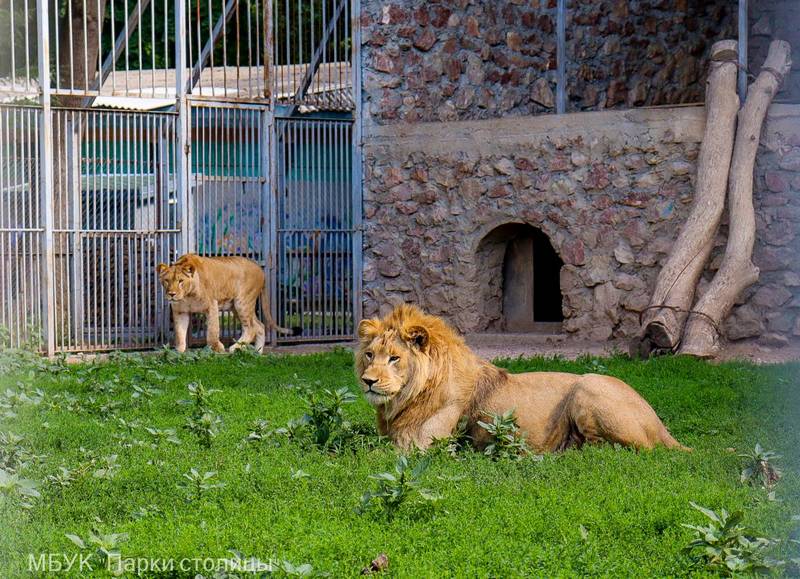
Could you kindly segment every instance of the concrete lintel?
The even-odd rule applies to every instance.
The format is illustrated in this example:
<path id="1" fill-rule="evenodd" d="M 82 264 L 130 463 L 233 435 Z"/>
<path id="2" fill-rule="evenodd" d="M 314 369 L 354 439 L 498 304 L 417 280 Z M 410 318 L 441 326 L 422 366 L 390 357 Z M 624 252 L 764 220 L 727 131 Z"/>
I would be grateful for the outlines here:
<path id="1" fill-rule="evenodd" d="M 505 151 L 523 145 L 529 146 L 548 141 L 557 142 L 581 136 L 586 140 L 607 137 L 616 143 L 626 139 L 678 142 L 701 142 L 705 118 L 704 107 L 692 106 L 646 108 L 618 111 L 583 112 L 557 115 L 525 116 L 483 120 L 382 125 L 372 125 L 365 129 L 365 146 L 369 149 L 388 147 L 390 154 L 397 154 L 398 149 L 438 154 L 468 151 L 485 155 Z"/>

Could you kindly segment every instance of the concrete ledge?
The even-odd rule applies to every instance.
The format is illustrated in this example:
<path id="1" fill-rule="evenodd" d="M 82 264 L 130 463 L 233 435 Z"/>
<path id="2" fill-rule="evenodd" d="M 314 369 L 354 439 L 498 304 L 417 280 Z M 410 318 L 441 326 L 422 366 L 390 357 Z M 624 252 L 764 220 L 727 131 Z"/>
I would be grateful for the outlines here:
<path id="1" fill-rule="evenodd" d="M 610 137 L 619 144 L 620 140 L 635 142 L 701 142 L 704 128 L 705 114 L 703 105 L 643 108 L 618 111 L 583 112 L 560 115 L 520 116 L 485 120 L 382 125 L 365 126 L 365 148 L 378 153 L 379 148 L 390 148 L 385 152 L 396 156 L 398 152 L 419 152 L 434 154 L 460 153 L 465 152 L 483 155 L 509 150 L 523 144 L 529 146 L 548 141 L 556 143 L 582 136 L 588 142 Z M 792 135 L 800 135 L 800 105 L 774 104 L 769 111 L 764 137 L 765 144 L 772 149 Z"/>
<path id="2" fill-rule="evenodd" d="M 786 145 L 787 141 L 793 141 L 795 145 L 800 143 L 800 104 L 773 104 L 769 109 L 766 121 L 766 126 L 762 138 L 762 143 L 767 146 L 770 150 L 777 150 Z"/>
<path id="3" fill-rule="evenodd" d="M 700 106 L 646 108 L 618 111 L 584 112 L 559 115 L 528 116 L 486 120 L 383 125 L 373 125 L 365 129 L 365 145 L 368 149 L 383 146 L 391 147 L 395 155 L 398 148 L 429 153 L 469 152 L 484 155 L 499 150 L 506 150 L 522 144 L 529 145 L 545 141 L 556 142 L 582 136 L 588 142 L 608 136 L 618 143 L 621 139 L 638 141 L 701 142 L 704 123 L 704 108 Z"/>

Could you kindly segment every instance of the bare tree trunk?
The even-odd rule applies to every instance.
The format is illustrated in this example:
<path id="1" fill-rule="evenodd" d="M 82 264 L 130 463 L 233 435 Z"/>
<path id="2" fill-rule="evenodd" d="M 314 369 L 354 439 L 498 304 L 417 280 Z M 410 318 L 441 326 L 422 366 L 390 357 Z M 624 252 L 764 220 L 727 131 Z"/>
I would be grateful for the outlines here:
<path id="1" fill-rule="evenodd" d="M 728 240 L 723 261 L 707 290 L 695 306 L 687 324 L 680 352 L 700 357 L 711 357 L 719 347 L 719 327 L 741 292 L 758 280 L 759 270 L 751 261 L 755 235 L 755 216 L 752 199 L 753 185 L 753 171 L 763 123 L 768 108 L 784 76 L 791 67 L 791 53 L 789 43 L 776 39 L 770 45 L 768 55 L 757 79 L 749 86 L 746 101 L 739 114 L 739 121 L 729 180 L 729 227 Z"/>
<path id="2" fill-rule="evenodd" d="M 85 91 L 90 90 L 96 77 L 100 72 L 98 39 L 101 35 L 107 0 L 88 0 L 84 2 L 72 1 L 71 9 L 60 17 L 58 42 L 59 50 L 59 88 Z M 54 106 L 65 107 L 76 107 L 85 106 L 88 101 L 87 97 L 75 95 L 56 95 L 54 99 Z"/>
<path id="3" fill-rule="evenodd" d="M 714 237 L 724 208 L 725 191 L 733 144 L 736 117 L 739 101 L 736 93 L 737 65 L 737 42 L 732 39 L 715 42 L 711 50 L 711 61 L 706 94 L 706 125 L 698 160 L 697 175 L 693 208 L 678 238 L 666 263 L 660 271 L 651 301 L 643 316 L 641 334 L 634 342 L 634 349 L 643 355 L 649 355 L 653 349 L 674 350 L 679 341 L 689 308 L 693 301 L 696 286 L 711 251 Z"/>

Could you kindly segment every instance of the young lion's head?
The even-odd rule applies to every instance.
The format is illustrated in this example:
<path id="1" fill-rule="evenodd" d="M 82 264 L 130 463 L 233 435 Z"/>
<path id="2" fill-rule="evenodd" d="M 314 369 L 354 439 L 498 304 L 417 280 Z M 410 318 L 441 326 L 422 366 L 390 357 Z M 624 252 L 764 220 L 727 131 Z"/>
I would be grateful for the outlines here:
<path id="1" fill-rule="evenodd" d="M 167 300 L 172 303 L 183 300 L 192 291 L 196 275 L 196 270 L 195 265 L 180 258 L 175 264 L 169 265 L 162 263 L 158 265 L 157 270 L 161 283 L 166 293 Z"/>
<path id="2" fill-rule="evenodd" d="M 364 320 L 359 324 L 358 333 L 360 342 L 356 358 L 356 372 L 367 400 L 376 407 L 392 403 L 398 409 L 418 394 L 436 374 L 440 359 L 450 345 L 462 343 L 460 337 L 441 319 L 426 314 L 414 305 L 403 304 L 397 307 L 383 319 L 376 318 Z"/>

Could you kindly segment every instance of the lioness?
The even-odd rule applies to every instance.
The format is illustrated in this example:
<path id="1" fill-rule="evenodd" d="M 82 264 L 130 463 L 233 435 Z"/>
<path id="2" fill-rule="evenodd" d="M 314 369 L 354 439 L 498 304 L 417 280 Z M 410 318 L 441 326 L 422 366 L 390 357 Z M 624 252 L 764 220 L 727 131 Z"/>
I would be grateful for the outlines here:
<path id="1" fill-rule="evenodd" d="M 294 331 L 275 325 L 269 313 L 264 273 L 258 263 L 243 257 L 202 257 L 192 254 L 184 254 L 173 265 L 158 264 L 157 271 L 171 306 L 174 325 L 176 351 L 183 352 L 186 348 L 186 339 L 192 313 L 205 313 L 207 321 L 207 345 L 217 352 L 225 351 L 219 339 L 219 312 L 234 308 L 242 326 L 242 334 L 238 341 L 231 346 L 230 351 L 255 341 L 254 348 L 260 352 L 266 340 L 264 324 L 256 317 L 255 308 L 257 299 L 261 296 L 263 311 L 270 328 L 284 334 L 290 334 Z"/>
<path id="2" fill-rule="evenodd" d="M 486 413 L 499 414 L 513 409 L 518 425 L 526 434 L 528 445 L 537 452 L 558 451 L 590 442 L 609 441 L 637 448 L 651 448 L 660 444 L 672 448 L 685 448 L 673 438 L 648 403 L 629 386 L 616 378 L 594 374 L 581 375 L 553 372 L 509 373 L 477 357 L 454 330 L 440 318 L 426 314 L 413 305 L 401 305 L 383 319 L 369 319 L 361 322 L 358 329 L 360 343 L 356 358 L 356 371 L 367 399 L 376 408 L 379 431 L 403 450 L 415 446 L 425 450 L 434 439 L 450 436 L 463 415 L 468 419 L 468 433 L 479 448 L 489 443 L 489 435 L 476 421 L 486 419 Z"/>

